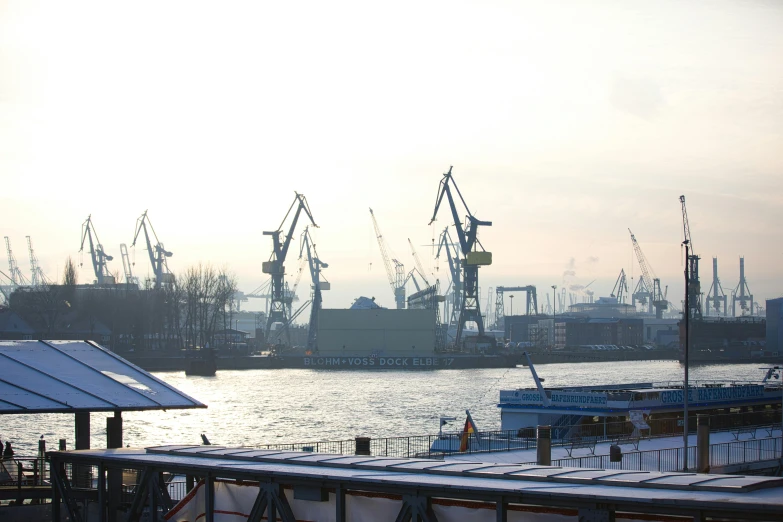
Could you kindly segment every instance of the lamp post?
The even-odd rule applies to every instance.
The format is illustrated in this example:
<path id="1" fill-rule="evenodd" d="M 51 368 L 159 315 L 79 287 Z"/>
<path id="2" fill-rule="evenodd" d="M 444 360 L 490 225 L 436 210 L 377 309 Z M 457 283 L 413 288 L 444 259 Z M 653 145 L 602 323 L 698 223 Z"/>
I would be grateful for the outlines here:
<path id="1" fill-rule="evenodd" d="M 511 311 L 510 315 L 513 317 L 513 303 L 514 295 L 512 294 L 510 295 L 511 305 Z"/>

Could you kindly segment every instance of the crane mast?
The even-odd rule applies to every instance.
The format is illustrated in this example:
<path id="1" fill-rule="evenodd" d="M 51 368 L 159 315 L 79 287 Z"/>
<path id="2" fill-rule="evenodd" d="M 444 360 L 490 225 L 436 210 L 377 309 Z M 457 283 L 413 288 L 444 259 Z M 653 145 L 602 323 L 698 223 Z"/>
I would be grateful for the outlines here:
<path id="1" fill-rule="evenodd" d="M 162 243 L 159 240 L 145 209 L 143 214 L 137 219 L 136 228 L 133 242 L 131 247 L 134 248 L 139 235 L 143 231 L 149 257 L 153 270 L 155 281 L 155 288 L 159 288 L 164 284 L 169 284 L 173 282 L 174 276 L 170 272 L 167 265 L 167 258 L 173 256 L 172 252 L 166 251 Z M 148 231 L 148 226 L 151 231 L 155 241 L 155 246 L 152 245 L 152 239 Z"/>
<path id="2" fill-rule="evenodd" d="M 461 347 L 463 329 L 468 322 L 474 322 L 477 326 L 479 338 L 484 337 L 484 324 L 480 309 L 478 281 L 478 267 L 485 265 L 490 265 L 492 261 L 491 251 L 486 253 L 477 238 L 478 226 L 491 226 L 492 222 L 478 220 L 470 211 L 452 176 L 452 166 L 444 175 L 440 182 L 434 210 L 430 223 L 434 222 L 441 204 L 445 195 L 449 205 L 462 253 L 463 295 L 455 340 L 455 346 Z M 451 189 L 452 185 L 466 212 L 466 224 L 463 226 Z M 476 250 L 478 245 L 482 250 Z"/>
<path id="3" fill-rule="evenodd" d="M 459 310 L 461 310 L 462 292 L 461 263 L 459 253 L 448 232 L 447 226 L 441 234 L 436 257 L 439 258 L 442 249 L 445 247 L 451 279 L 452 300 L 451 307 L 451 313 L 449 322 L 449 326 L 456 326 L 459 319 Z"/>
<path id="4" fill-rule="evenodd" d="M 328 264 L 321 261 L 317 254 L 316 247 L 309 232 L 309 228 L 307 226 L 303 232 L 300 247 L 300 259 L 306 250 L 307 260 L 311 277 L 312 285 L 311 312 L 308 330 L 308 337 L 307 348 L 310 353 L 318 351 L 318 338 L 317 340 L 319 315 L 322 303 L 322 291 L 330 290 L 330 283 L 327 281 L 321 281 L 321 268 L 328 268 Z"/>
<path id="5" fill-rule="evenodd" d="M 268 318 L 265 330 L 265 339 L 269 339 L 269 334 L 273 324 L 282 324 L 286 334 L 287 346 L 290 346 L 290 333 L 287 329 L 291 319 L 289 317 L 288 306 L 292 300 L 291 296 L 287 294 L 284 282 L 285 269 L 284 264 L 295 230 L 300 214 L 304 211 L 313 226 L 317 228 L 304 195 L 295 192 L 295 198 L 277 230 L 273 231 L 264 231 L 263 234 L 272 237 L 273 249 L 270 259 L 262 264 L 262 272 L 271 275 L 272 283 L 272 293 Z M 288 232 L 281 241 L 284 224 L 294 210 L 291 224 Z"/>
<path id="6" fill-rule="evenodd" d="M 646 288 L 651 294 L 651 304 L 654 308 L 657 319 L 662 319 L 664 311 L 668 309 L 668 302 L 664 296 L 661 287 L 660 279 L 656 277 L 650 277 L 650 269 L 647 261 L 633 233 L 629 230 L 630 234 L 636 256 L 642 273 L 642 279 Z"/>
<path id="7" fill-rule="evenodd" d="M 621 271 L 610 295 L 613 297 L 617 298 L 617 303 L 624 304 L 626 296 L 628 292 L 628 288 L 626 276 L 623 268 Z"/>
<path id="8" fill-rule="evenodd" d="M 409 243 L 413 258 L 414 258 L 415 266 L 419 274 L 427 287 L 431 286 L 426 276 L 420 259 L 410 238 L 407 239 Z"/>
<path id="9" fill-rule="evenodd" d="M 137 277 L 132 274 L 132 264 L 129 258 L 127 245 L 124 243 L 120 244 L 120 249 L 124 272 L 126 284 L 139 286 L 139 281 Z"/>
<path id="10" fill-rule="evenodd" d="M 15 286 L 29 285 L 29 281 L 25 277 L 19 268 L 15 257 L 12 252 L 10 245 L 10 240 L 8 236 L 5 236 L 5 241 L 8 260 L 9 268 L 9 278 Z"/>
<path id="11" fill-rule="evenodd" d="M 34 252 L 30 236 L 26 236 L 28 247 L 31 270 L 31 282 L 33 286 L 47 285 L 51 283 L 45 275 L 40 267 L 38 260 Z"/>
<path id="12" fill-rule="evenodd" d="M 115 284 L 115 277 L 109 274 L 107 266 L 107 262 L 113 259 L 111 255 L 106 254 L 96 232 L 91 220 L 90 214 L 82 226 L 82 237 L 81 246 L 79 252 L 83 252 L 86 239 L 89 243 L 89 251 L 96 279 L 96 284 L 101 285 L 107 284 L 111 285 Z"/>
<path id="13" fill-rule="evenodd" d="M 687 312 L 691 318 L 698 319 L 702 319 L 701 295 L 699 275 L 699 256 L 695 254 L 690 231 L 685 200 L 685 196 L 681 194 L 680 198 L 682 213 L 684 236 L 683 244 L 688 251 L 686 262 L 686 267 L 688 302 Z"/>
<path id="14" fill-rule="evenodd" d="M 399 262 L 396 258 L 390 258 L 387 249 L 385 240 L 381 232 L 372 208 L 369 208 L 376 236 L 379 246 L 389 282 L 393 292 L 396 308 L 401 309 L 405 309 L 405 288 L 406 276 L 404 268 L 404 264 Z"/>

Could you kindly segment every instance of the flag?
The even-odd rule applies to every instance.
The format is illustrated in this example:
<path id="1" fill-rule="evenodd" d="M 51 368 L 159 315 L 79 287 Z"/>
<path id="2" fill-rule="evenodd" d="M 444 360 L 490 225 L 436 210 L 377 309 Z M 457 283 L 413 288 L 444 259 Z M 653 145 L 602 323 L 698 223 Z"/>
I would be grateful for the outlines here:
<path id="1" fill-rule="evenodd" d="M 459 452 L 464 452 L 469 449 L 470 437 L 473 433 L 478 437 L 478 431 L 474 422 L 468 410 L 466 410 L 466 419 L 461 439 Z"/>

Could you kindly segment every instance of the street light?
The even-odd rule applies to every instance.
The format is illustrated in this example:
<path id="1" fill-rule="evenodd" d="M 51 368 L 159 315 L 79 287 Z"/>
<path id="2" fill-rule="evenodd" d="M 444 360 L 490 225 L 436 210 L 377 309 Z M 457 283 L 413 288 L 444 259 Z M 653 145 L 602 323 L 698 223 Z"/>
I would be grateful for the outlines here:
<path id="1" fill-rule="evenodd" d="M 511 303 L 511 312 L 510 314 L 513 318 L 513 303 L 514 295 L 512 294 L 510 295 Z"/>

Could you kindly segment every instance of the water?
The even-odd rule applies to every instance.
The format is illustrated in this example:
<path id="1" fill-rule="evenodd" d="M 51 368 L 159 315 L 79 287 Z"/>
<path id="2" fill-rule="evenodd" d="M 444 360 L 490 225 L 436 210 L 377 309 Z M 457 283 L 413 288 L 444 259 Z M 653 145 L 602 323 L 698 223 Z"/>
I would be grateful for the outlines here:
<path id="1" fill-rule="evenodd" d="M 155 373 L 159 378 L 208 405 L 207 409 L 124 413 L 124 443 L 140 447 L 169 443 L 199 444 L 202 432 L 215 444 L 242 445 L 348 439 L 355 436 L 386 437 L 437 433 L 439 416 L 458 417 L 454 430 L 464 421 L 464 409 L 469 408 L 479 429 L 499 429 L 498 390 L 534 386 L 529 369 L 520 367 L 513 369 L 410 371 L 344 371 L 307 369 L 220 371 L 216 377 L 185 376 L 183 372 Z M 682 380 L 682 367 L 674 361 L 617 362 L 537 365 L 537 370 L 547 386 L 556 386 Z M 50 449 L 56 447 L 58 439 L 65 438 L 72 449 L 74 439 L 73 414 L 48 414 L 44 415 L 5 415 L 0 418 L 0 440 L 11 440 L 18 454 L 32 455 L 36 450 L 39 436 L 44 434 Z M 764 374 L 758 364 L 694 366 L 691 370 L 691 379 L 760 380 Z M 92 447 L 106 447 L 106 413 L 91 415 Z"/>

